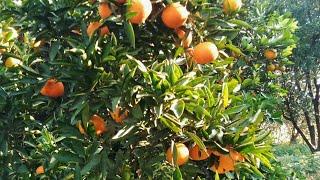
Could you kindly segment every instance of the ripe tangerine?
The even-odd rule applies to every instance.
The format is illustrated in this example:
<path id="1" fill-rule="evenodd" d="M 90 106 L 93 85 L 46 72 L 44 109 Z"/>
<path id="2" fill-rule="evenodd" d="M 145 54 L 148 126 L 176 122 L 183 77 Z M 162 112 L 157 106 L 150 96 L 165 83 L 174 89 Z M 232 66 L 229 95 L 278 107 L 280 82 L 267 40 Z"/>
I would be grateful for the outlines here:
<path id="1" fill-rule="evenodd" d="M 223 174 L 227 172 L 234 171 L 235 167 L 235 163 L 233 159 L 228 155 L 221 155 L 219 158 L 219 163 L 213 165 L 210 169 L 215 172 L 218 172 L 219 174 Z"/>
<path id="2" fill-rule="evenodd" d="M 55 98 L 60 97 L 64 95 L 64 86 L 62 82 L 59 82 L 55 79 L 49 79 L 45 84 L 40 91 L 40 93 L 44 96 L 52 97 Z"/>
<path id="3" fill-rule="evenodd" d="M 108 3 L 100 3 L 98 9 L 99 14 L 102 19 L 105 19 L 111 16 L 112 12 L 112 11 L 109 6 Z"/>
<path id="4" fill-rule="evenodd" d="M 103 36 L 111 34 L 110 33 L 109 28 L 107 26 L 103 26 L 102 28 L 101 26 L 100 32 L 100 36 Z"/>
<path id="5" fill-rule="evenodd" d="M 203 150 L 201 150 L 199 146 L 196 144 L 194 145 L 189 149 L 190 159 L 197 161 L 201 160 L 205 160 L 205 159 L 209 158 L 210 154 L 209 156 L 209 151 L 207 149 Z"/>
<path id="6" fill-rule="evenodd" d="M 196 63 L 201 64 L 206 64 L 211 62 L 212 61 L 216 60 L 219 55 L 219 52 L 215 44 L 210 42 L 205 42 L 198 44 L 194 49 L 193 55 L 193 59 Z"/>
<path id="7" fill-rule="evenodd" d="M 87 29 L 87 33 L 90 38 L 96 30 L 101 26 L 101 23 L 97 22 L 92 22 L 88 25 Z"/>
<path id="8" fill-rule="evenodd" d="M 176 162 L 178 166 L 185 164 L 188 161 L 189 157 L 189 151 L 187 147 L 182 143 L 177 143 L 175 144 L 177 151 L 177 160 Z M 172 164 L 174 164 L 173 155 L 173 150 L 171 147 L 167 149 L 166 156 L 167 161 L 171 163 Z"/>
<path id="9" fill-rule="evenodd" d="M 277 58 L 277 50 L 275 49 L 268 49 L 264 51 L 264 56 L 267 58 L 265 59 L 272 60 L 273 60 Z"/>
<path id="10" fill-rule="evenodd" d="M 133 24 L 140 24 L 144 23 L 151 13 L 152 11 L 152 4 L 150 0 L 132 0 L 131 3 L 130 8 L 129 6 L 128 12 L 133 13 L 133 12 L 136 13 L 134 16 L 129 19 L 129 21 Z"/>
<path id="11" fill-rule="evenodd" d="M 165 25 L 166 26 L 170 28 L 175 29 L 181 27 L 187 21 L 189 14 L 188 10 L 178 2 L 177 3 L 173 3 L 166 7 L 162 13 L 162 20 Z"/>
<path id="12" fill-rule="evenodd" d="M 39 166 L 38 168 L 37 166 L 36 173 L 37 175 L 45 173 L 44 172 L 44 167 L 43 166 Z"/>
<path id="13" fill-rule="evenodd" d="M 229 14 L 233 12 L 238 11 L 242 6 L 242 1 L 240 0 L 224 0 L 223 5 L 223 9 L 224 13 Z"/>

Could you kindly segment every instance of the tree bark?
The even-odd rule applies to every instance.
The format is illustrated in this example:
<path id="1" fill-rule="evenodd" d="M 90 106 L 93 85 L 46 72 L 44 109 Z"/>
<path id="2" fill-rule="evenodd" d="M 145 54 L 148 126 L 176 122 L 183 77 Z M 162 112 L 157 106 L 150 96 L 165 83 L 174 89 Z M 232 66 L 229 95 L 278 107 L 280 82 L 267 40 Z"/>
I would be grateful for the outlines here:
<path id="1" fill-rule="evenodd" d="M 284 117 L 292 123 L 294 127 L 301 136 L 309 148 L 312 153 L 313 153 L 317 150 L 315 148 L 310 142 L 304 133 L 300 128 L 296 121 L 295 122 L 294 114 L 290 106 L 290 104 L 288 100 L 286 98 L 285 103 L 285 104 L 287 108 L 287 112 L 289 112 L 289 116 L 285 116 L 284 114 Z"/>
<path id="2" fill-rule="evenodd" d="M 314 79 L 313 79 L 316 90 L 314 102 L 313 101 L 314 106 L 315 116 L 317 129 L 318 137 L 317 150 L 320 150 L 320 123 L 319 106 L 320 93 L 319 95 L 320 87 L 320 85 L 317 84 L 317 79 L 315 76 Z"/>
<path id="3" fill-rule="evenodd" d="M 308 70 L 306 73 L 306 81 L 309 91 L 309 95 L 312 100 L 314 112 L 314 114 L 316 126 L 318 136 L 317 137 L 317 150 L 320 150 L 320 124 L 319 107 L 319 95 L 320 85 L 317 85 L 317 81 L 316 77 L 312 79 L 315 87 L 315 94 L 314 96 L 312 85 L 310 74 L 310 73 Z"/>
<path id="4" fill-rule="evenodd" d="M 314 124 L 313 126 L 308 110 L 307 112 L 307 108 L 304 106 L 302 106 L 303 114 L 304 114 L 308 129 L 311 142 L 314 145 L 316 145 L 316 138 L 315 129 Z M 302 92 L 302 91 L 299 80 L 298 81 L 297 75 L 295 75 L 295 84 L 298 90 L 298 92 Z M 296 74 L 298 73 L 296 69 L 295 68 L 295 72 Z"/>

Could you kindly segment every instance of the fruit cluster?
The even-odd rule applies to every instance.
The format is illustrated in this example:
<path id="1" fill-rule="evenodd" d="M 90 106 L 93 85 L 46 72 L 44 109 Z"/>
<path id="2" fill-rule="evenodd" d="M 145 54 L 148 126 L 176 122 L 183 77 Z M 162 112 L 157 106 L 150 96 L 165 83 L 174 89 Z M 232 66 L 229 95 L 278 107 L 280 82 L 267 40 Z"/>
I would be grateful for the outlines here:
<path id="1" fill-rule="evenodd" d="M 227 172 L 234 171 L 235 169 L 235 163 L 238 161 L 242 162 L 246 160 L 245 159 L 244 156 L 240 153 L 236 151 L 230 146 L 226 147 L 226 149 L 230 152 L 226 154 L 222 153 L 219 152 L 219 151 L 208 148 L 201 149 L 197 144 L 194 144 L 188 149 L 186 145 L 182 143 L 177 143 L 171 147 L 167 149 L 166 156 L 167 161 L 171 163 L 172 164 L 176 164 L 179 166 L 184 164 L 188 162 L 189 158 L 190 159 L 194 161 L 201 161 L 206 160 L 212 156 L 219 159 L 219 160 L 214 163 L 211 167 L 211 170 L 220 174 L 223 174 Z M 173 152 L 174 146 L 176 149 L 176 161 L 174 161 Z"/>

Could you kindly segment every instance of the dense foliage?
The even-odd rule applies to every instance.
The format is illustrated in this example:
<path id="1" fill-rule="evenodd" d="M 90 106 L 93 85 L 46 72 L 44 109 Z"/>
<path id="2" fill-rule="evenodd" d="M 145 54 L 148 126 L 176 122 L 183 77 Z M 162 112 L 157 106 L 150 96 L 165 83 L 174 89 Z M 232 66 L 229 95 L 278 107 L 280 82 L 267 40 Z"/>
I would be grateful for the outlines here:
<path id="1" fill-rule="evenodd" d="M 133 25 L 127 20 L 135 14 L 125 12 L 128 5 L 123 5 L 109 0 L 113 15 L 99 22 L 107 26 L 112 34 L 100 37 L 99 30 L 89 37 L 86 29 L 89 23 L 100 20 L 97 9 L 99 2 L 79 0 L 70 1 L 24 0 L 18 5 L 9 0 L 3 0 L 0 6 L 1 33 L 0 100 L 0 174 L 5 177 L 16 178 L 47 177 L 51 179 L 167 179 L 220 178 L 261 178 L 274 171 L 270 162 L 274 158 L 271 151 L 271 141 L 268 131 L 261 126 L 265 120 L 280 121 L 282 111 L 275 106 L 279 104 L 277 97 L 282 96 L 283 90 L 273 83 L 278 74 L 267 70 L 268 65 L 275 63 L 282 65 L 290 63 L 287 58 L 290 54 L 295 42 L 293 34 L 296 28 L 296 23 L 288 14 L 282 15 L 269 9 L 267 4 L 246 2 L 239 12 L 223 13 L 221 1 L 180 1 L 190 12 L 185 28 L 186 32 L 193 31 L 192 47 L 204 41 L 214 42 L 219 50 L 219 59 L 204 65 L 194 64 L 190 49 L 181 47 L 179 39 L 173 30 L 164 26 L 160 17 L 164 7 L 169 5 L 172 1 L 152 1 L 154 9 L 144 25 Z M 196 143 L 201 149 L 211 153 L 209 158 L 201 161 L 191 160 L 180 166 L 170 164 L 166 159 L 166 150 L 173 146 L 173 158 L 177 159 L 177 148 L 174 143 L 183 143 L 189 147 Z M 64 96 L 56 98 L 45 97 L 43 87 L 47 80 L 54 78 L 64 84 Z M 223 165 L 222 157 L 231 159 L 232 153 L 238 156 L 236 161 L 233 157 L 228 172 L 211 171 L 213 165 L 217 168 Z M 266 59 L 263 52 L 268 49 L 277 49 L 279 54 L 277 60 L 271 61 Z M 91 120 L 93 115 L 99 115 L 105 124 L 98 134 L 96 121 Z M 9 57 L 19 60 L 16 67 L 5 66 Z M 43 173 L 36 170 L 40 166 L 44 167 Z"/>
<path id="2" fill-rule="evenodd" d="M 284 144 L 276 146 L 273 150 L 277 160 L 274 164 L 275 168 L 275 172 L 267 176 L 270 179 L 286 179 L 287 177 L 291 177 L 297 179 L 315 179 L 319 176 L 319 172 L 320 158 L 319 154 L 312 154 L 308 146 L 301 144 Z"/>

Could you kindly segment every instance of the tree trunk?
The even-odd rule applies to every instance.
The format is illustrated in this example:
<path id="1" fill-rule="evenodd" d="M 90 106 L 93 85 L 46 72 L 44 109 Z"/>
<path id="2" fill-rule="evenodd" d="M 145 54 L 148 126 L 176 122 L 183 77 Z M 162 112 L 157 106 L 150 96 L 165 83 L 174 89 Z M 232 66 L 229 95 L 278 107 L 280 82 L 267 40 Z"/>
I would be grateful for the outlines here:
<path id="1" fill-rule="evenodd" d="M 305 116 L 306 124 L 307 122 L 307 127 L 308 129 L 311 142 L 315 147 L 316 143 L 316 138 L 315 129 L 314 125 L 313 125 L 308 111 L 304 105 L 302 108 L 304 116 Z M 295 77 L 295 84 L 298 90 L 298 92 L 302 92 L 302 91 L 299 80 L 298 79 L 296 74 Z M 295 69 L 295 73 L 298 74 L 297 69 Z"/>
<path id="2" fill-rule="evenodd" d="M 315 116 L 317 129 L 318 137 L 317 150 L 320 150 L 320 122 L 319 103 L 320 95 L 319 93 L 320 89 L 320 85 L 317 84 L 317 79 L 316 77 L 314 79 L 313 78 L 314 84 L 316 88 L 316 92 L 314 102 L 313 101 L 314 106 Z"/>
<path id="3" fill-rule="evenodd" d="M 301 130 L 294 117 L 294 113 L 291 108 L 290 105 L 290 100 L 286 99 L 285 102 L 285 103 L 289 116 L 285 116 L 284 114 L 284 117 L 292 123 L 294 127 L 301 136 L 302 137 L 304 141 L 307 145 L 312 153 L 313 153 L 317 150 L 315 148 L 310 142 L 302 130 Z M 292 98 L 290 96 L 290 94 L 288 98 Z"/>
<path id="4" fill-rule="evenodd" d="M 319 107 L 319 95 L 320 85 L 317 85 L 317 79 L 315 78 L 313 78 L 313 82 L 315 87 L 315 96 L 313 93 L 312 83 L 311 80 L 310 73 L 308 70 L 306 73 L 306 80 L 307 86 L 309 90 L 309 95 L 312 100 L 314 112 L 314 114 L 316 126 L 318 136 L 317 137 L 317 150 L 320 150 L 320 124 Z"/>

